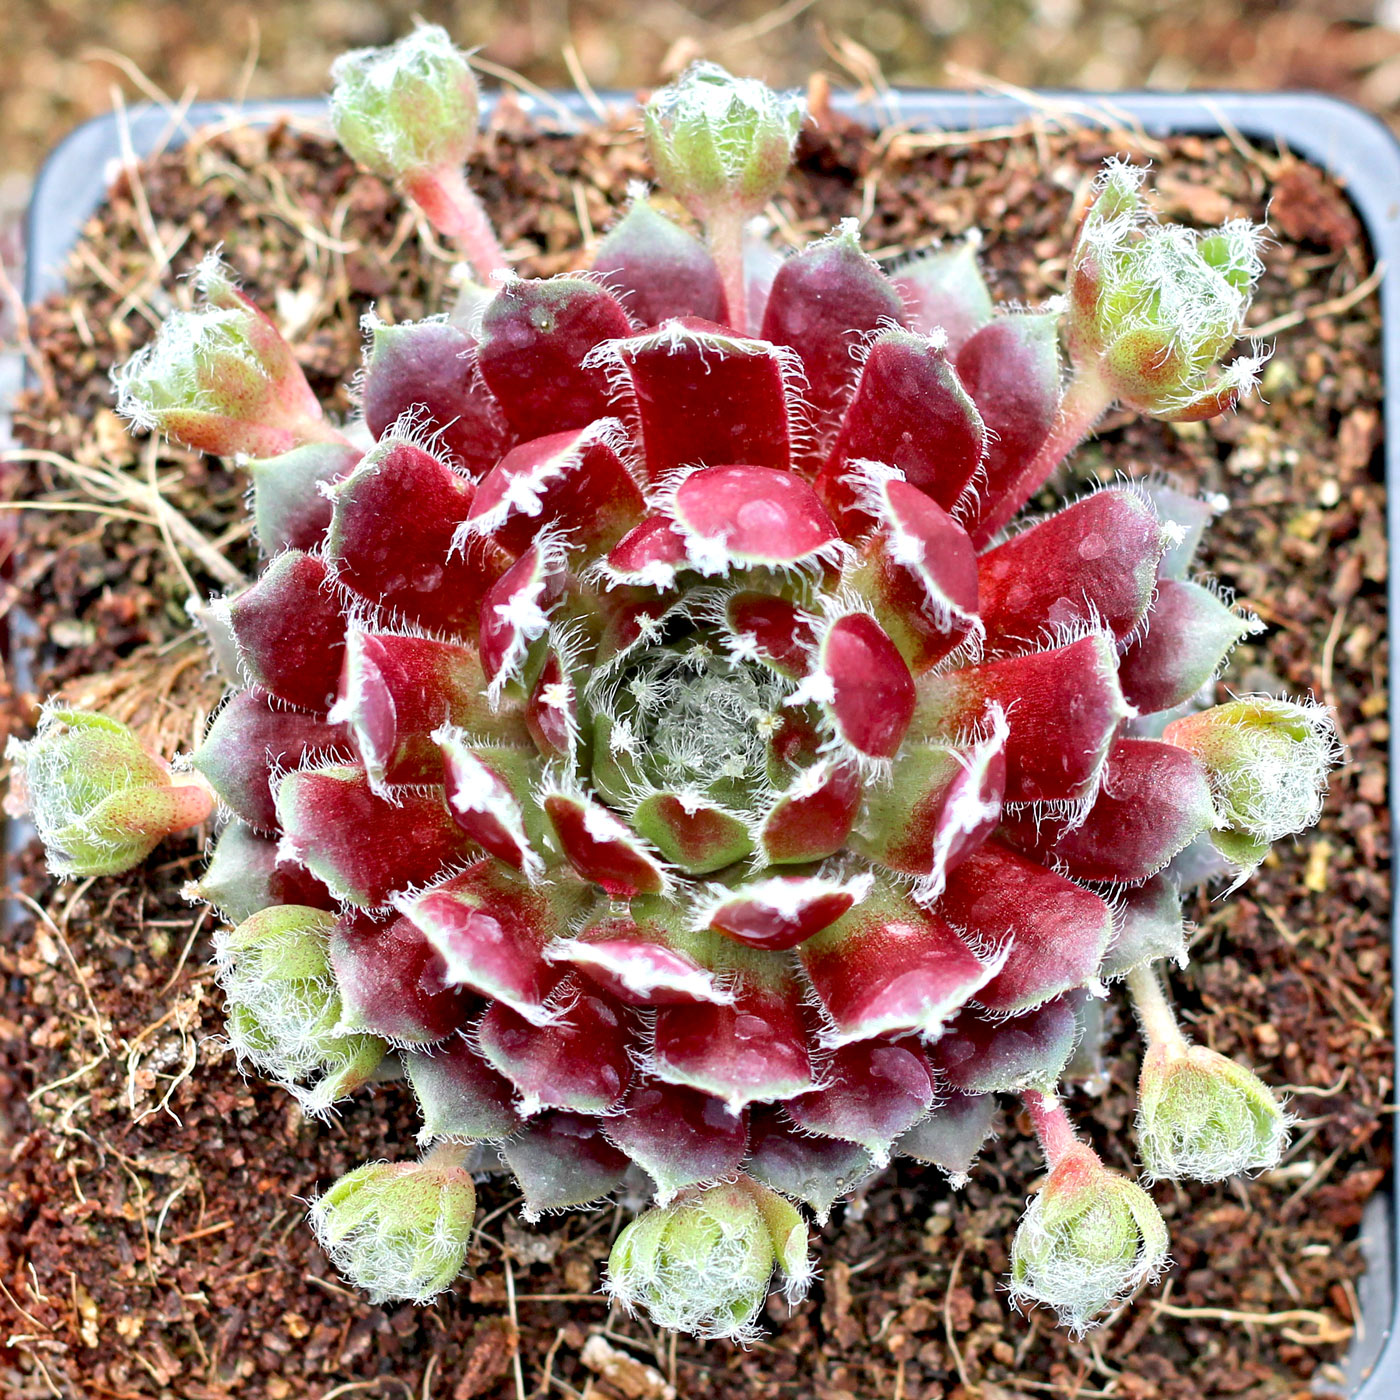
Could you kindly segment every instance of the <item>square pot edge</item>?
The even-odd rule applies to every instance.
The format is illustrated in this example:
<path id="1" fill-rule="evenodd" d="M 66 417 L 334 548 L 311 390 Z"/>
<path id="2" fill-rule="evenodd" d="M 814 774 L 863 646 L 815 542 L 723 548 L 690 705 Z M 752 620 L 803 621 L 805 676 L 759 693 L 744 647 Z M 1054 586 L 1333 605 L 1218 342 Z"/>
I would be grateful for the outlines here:
<path id="1" fill-rule="evenodd" d="M 902 89 L 868 102 L 833 93 L 834 109 L 873 126 L 906 125 L 913 129 L 957 131 L 1014 124 L 1038 113 L 1063 126 L 1100 126 L 1107 132 L 1139 126 L 1149 135 L 1226 134 L 1285 148 L 1326 170 L 1341 185 L 1362 220 L 1377 264 L 1400 271 L 1400 141 L 1378 117 L 1343 99 L 1313 91 L 1258 93 L 1218 90 L 1177 93 L 1136 90 L 1108 94 L 1066 89 L 1038 90 L 1021 97 L 938 89 Z M 180 144 L 182 134 L 220 122 L 266 124 L 285 119 L 324 128 L 325 100 L 318 97 L 244 102 L 196 102 L 177 114 L 150 102 L 90 118 L 59 141 L 37 172 L 24 222 L 24 304 L 32 304 L 62 286 L 63 262 L 91 214 L 99 207 L 120 161 L 131 151 L 143 156 L 161 143 Z M 1394 1157 L 1390 1179 L 1372 1199 L 1383 1207 L 1360 1227 L 1369 1271 L 1385 1272 L 1388 1291 L 1373 1311 L 1390 1313 L 1380 1328 L 1367 1330 L 1363 1377 L 1350 1400 L 1395 1400 L 1400 1390 L 1400 1117 L 1397 1112 L 1392 1132 Z M 1395 543 L 1400 537 L 1400 274 L 1381 280 L 1382 373 L 1388 556 L 1388 620 L 1400 609 Z M 521 105 L 547 127 L 562 114 L 587 125 L 596 113 L 581 93 L 557 92 L 547 105 L 522 93 Z M 1400 903 L 1395 899 L 1394 870 L 1400 866 L 1400 830 L 1391 822 L 1391 967 L 1400 966 Z M 636 94 L 609 90 L 596 94 L 603 106 L 623 111 L 637 107 Z M 1 866 L 29 833 L 14 821 L 6 823 Z M 1400 700 L 1388 668 L 1390 729 L 1400 728 Z M 1398 1049 L 1396 1082 L 1400 1084 L 1400 999 L 1392 998 L 1392 1033 Z M 1388 787 L 1389 809 L 1400 810 L 1400 777 L 1392 761 Z M 24 681 L 24 635 L 12 636 L 16 678 Z M 482 109 L 489 115 L 495 95 L 484 96 Z"/>

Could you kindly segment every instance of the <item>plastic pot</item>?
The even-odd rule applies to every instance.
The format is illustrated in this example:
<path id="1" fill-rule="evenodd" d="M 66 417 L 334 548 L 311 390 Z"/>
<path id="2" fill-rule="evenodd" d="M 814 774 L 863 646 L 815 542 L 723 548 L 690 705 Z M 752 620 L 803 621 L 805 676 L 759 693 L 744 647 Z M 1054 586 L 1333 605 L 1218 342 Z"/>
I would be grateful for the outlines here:
<path id="1" fill-rule="evenodd" d="M 1284 146 L 1331 173 L 1347 192 L 1369 236 L 1376 262 L 1400 268 L 1400 145 L 1378 120 L 1346 102 L 1318 94 L 1126 93 L 1099 98 L 1085 93 L 1037 93 L 1034 107 L 1014 98 L 930 91 L 905 91 L 869 106 L 836 100 L 841 111 L 879 125 L 896 121 L 916 129 L 956 131 L 1010 126 L 1038 110 L 1069 121 L 1140 125 L 1150 136 L 1235 133 L 1268 147 Z M 89 216 L 98 208 L 123 152 L 147 153 L 172 135 L 170 113 L 155 106 L 93 119 L 70 134 L 52 153 L 36 180 L 27 220 L 26 300 L 33 303 L 61 287 L 65 259 Z M 1368 1205 L 1361 1230 L 1367 1270 L 1359 1285 L 1362 1323 L 1346 1366 L 1354 1400 L 1396 1400 L 1400 1395 L 1400 1215 L 1395 1172 Z M 1391 563 L 1388 586 L 1390 616 L 1400 609 L 1400 576 L 1394 563 L 1394 541 L 1400 537 L 1400 392 L 1385 399 L 1385 454 Z M 317 121 L 325 112 L 319 99 L 250 104 L 235 110 L 216 103 L 195 104 L 184 117 L 181 130 L 230 119 L 264 124 L 283 118 Z M 1381 285 L 1384 384 L 1400 387 L 1400 279 L 1390 276 Z M 571 117 L 583 126 L 592 112 L 575 93 L 559 93 L 536 112 L 549 125 Z M 24 666 L 29 637 L 23 618 L 11 617 L 8 624 L 18 682 L 27 684 Z M 1400 964 L 1400 910 L 1392 900 L 1392 967 Z M 9 823 L 6 845 L 11 852 L 29 838 L 21 823 Z M 1391 733 L 1400 731 L 1400 694 L 1390 685 Z M 634 100 L 627 94 L 603 94 L 607 105 L 628 108 Z M 1400 787 L 1391 768 L 1390 808 L 1400 807 Z M 1392 867 L 1400 855 L 1400 832 L 1392 831 Z M 1400 1118 L 1396 1117 L 1396 1157 L 1400 1160 Z"/>

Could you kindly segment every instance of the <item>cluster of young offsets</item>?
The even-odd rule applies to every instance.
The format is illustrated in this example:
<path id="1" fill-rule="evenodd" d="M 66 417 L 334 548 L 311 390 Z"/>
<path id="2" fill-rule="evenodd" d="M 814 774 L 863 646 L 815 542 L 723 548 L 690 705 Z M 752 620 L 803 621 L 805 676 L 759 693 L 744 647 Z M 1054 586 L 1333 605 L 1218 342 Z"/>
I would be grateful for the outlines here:
<path id="1" fill-rule="evenodd" d="M 108 719 L 54 707 L 13 755 L 57 874 L 117 873 L 217 804 L 222 824 L 199 893 L 226 921 L 216 946 L 231 1041 L 242 1058 L 321 1115 L 363 1086 L 401 1070 L 421 1106 L 423 1159 L 362 1165 L 319 1196 L 310 1218 L 337 1267 L 376 1298 L 432 1299 L 462 1270 L 473 1223 L 475 1173 L 510 1171 L 530 1217 L 645 1190 L 655 1201 L 617 1236 L 606 1287 L 663 1325 L 720 1337 L 747 1337 L 777 1273 L 796 1297 L 812 1277 L 802 1202 L 824 1220 L 833 1203 L 900 1153 L 964 1178 L 987 1137 L 998 1095 L 1020 1095 L 1049 1167 L 1014 1240 L 1009 1291 L 1080 1329 L 1163 1267 L 1169 1243 L 1153 1199 L 1078 1139 L 1055 1088 L 1108 983 L 1126 982 L 1146 1039 L 1136 1136 L 1147 1175 L 1211 1180 L 1275 1164 L 1287 1133 L 1285 1110 L 1253 1073 L 1182 1036 L 1157 966 L 1186 956 L 1179 885 L 1211 849 L 1242 880 L 1276 841 L 1313 823 L 1337 743 L 1326 713 L 1309 703 L 1252 695 L 1204 708 L 1226 653 L 1258 625 L 1190 572 L 1212 506 L 1162 484 L 1113 484 L 1024 524 L 1016 515 L 1111 403 L 1174 422 L 1222 413 L 1251 386 L 1258 360 L 1219 364 L 1238 337 L 1259 269 L 1257 229 L 1238 221 L 1206 234 L 1156 223 L 1132 166 L 1107 165 L 1074 241 L 1064 301 L 1035 312 L 993 304 L 970 241 L 879 266 L 862 252 L 854 222 L 781 255 L 753 224 L 786 177 L 804 115 L 799 101 L 701 63 L 652 99 L 643 116 L 661 199 L 642 191 L 577 275 L 516 277 L 463 173 L 478 127 L 478 91 L 465 57 L 428 26 L 389 49 L 350 54 L 337 65 L 331 116 L 346 150 L 400 187 L 471 268 L 454 310 L 419 323 L 370 318 L 358 422 L 328 423 L 285 341 L 216 259 L 198 269 L 199 307 L 175 315 L 117 378 L 121 410 L 137 425 L 245 465 L 265 568 L 252 587 L 197 608 L 232 688 L 193 759 L 169 768 Z"/>

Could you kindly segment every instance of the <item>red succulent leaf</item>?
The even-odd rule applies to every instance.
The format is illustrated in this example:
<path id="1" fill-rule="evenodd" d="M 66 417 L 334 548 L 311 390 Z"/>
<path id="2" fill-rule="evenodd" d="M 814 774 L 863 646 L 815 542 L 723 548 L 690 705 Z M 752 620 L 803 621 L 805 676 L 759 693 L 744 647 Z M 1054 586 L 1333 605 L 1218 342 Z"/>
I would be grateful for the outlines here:
<path id="1" fill-rule="evenodd" d="M 828 1026 L 822 1037 L 832 1048 L 894 1032 L 916 1032 L 935 1038 L 947 1021 L 998 972 L 1005 955 L 979 956 L 941 914 L 923 908 L 893 889 L 877 887 L 873 894 L 836 922 L 800 946 L 799 958 Z"/>
<path id="2" fill-rule="evenodd" d="M 1058 345 L 1058 316 L 1032 313 L 1000 314 L 972 335 L 956 354 L 958 376 L 975 403 L 988 431 L 985 473 L 972 506 L 960 514 L 975 544 L 984 546 L 1042 483 L 1023 484 L 1022 478 L 1049 433 L 1060 403 L 1060 365 Z"/>
<path id="3" fill-rule="evenodd" d="M 1158 565 L 1168 538 L 1149 500 L 1137 490 L 1117 487 L 1096 491 L 983 554 L 977 562 L 978 595 L 989 648 L 1002 654 L 1046 643 L 1062 629 L 1094 625 L 1107 627 L 1121 643 L 1142 623 L 1155 594 Z"/>
<path id="4" fill-rule="evenodd" d="M 642 841 L 608 809 L 584 795 L 555 790 L 545 795 L 541 804 L 566 859 L 583 878 L 594 882 L 611 897 L 628 899 L 640 894 L 656 894 L 669 888 L 669 881 L 665 868 L 647 849 Z"/>
<path id="5" fill-rule="evenodd" d="M 515 432 L 529 439 L 582 428 L 608 413 L 609 392 L 606 373 L 585 362 L 590 349 L 631 334 L 632 324 L 616 298 L 597 284 L 574 276 L 539 280 L 514 278 L 505 283 L 484 310 L 478 356 L 479 370 Z"/>
<path id="6" fill-rule="evenodd" d="M 844 847 L 860 807 L 862 784 L 858 768 L 852 762 L 821 760 L 802 770 L 776 799 L 762 820 L 758 846 L 767 864 L 790 864 L 822 859 Z"/>
<path id="7" fill-rule="evenodd" d="M 725 321 L 725 301 L 722 279 L 706 245 L 642 199 L 635 202 L 627 214 L 601 241 L 594 256 L 593 273 L 611 290 L 639 326 L 651 327 L 671 318 L 693 316 L 713 322 Z"/>
<path id="8" fill-rule="evenodd" d="M 388 432 L 404 414 L 411 414 L 420 431 L 437 438 L 452 460 L 473 477 L 480 477 L 510 445 L 511 435 L 499 406 L 477 374 L 476 343 L 470 335 L 446 319 L 388 325 L 377 321 L 370 327 L 371 343 L 367 357 L 361 397 L 366 424 L 376 438 Z"/>
<path id="9" fill-rule="evenodd" d="M 295 904 L 332 911 L 338 903 L 322 883 L 294 861 L 278 861 L 278 843 L 275 838 L 255 831 L 247 822 L 236 819 L 229 822 L 220 833 L 211 852 L 208 866 L 196 886 L 200 896 L 215 907 L 234 926 L 271 905 Z"/>
<path id="10" fill-rule="evenodd" d="M 1008 803 L 1049 802 L 1082 805 L 1095 795 L 1109 746 L 1120 722 L 1130 714 L 1118 685 L 1115 649 L 1110 635 L 1096 631 L 1068 645 L 922 678 L 914 734 L 946 738 L 977 724 L 990 706 L 998 706 L 1005 715 L 1009 731 L 1005 749 L 1007 772 L 1005 799 Z"/>
<path id="11" fill-rule="evenodd" d="M 865 460 L 880 462 L 900 472 L 906 481 L 948 512 L 966 499 L 981 470 L 988 446 L 986 425 L 939 340 L 892 329 L 876 338 L 869 348 L 839 435 L 817 480 L 817 489 L 828 504 L 847 538 L 854 538 L 870 525 L 868 513 L 861 508 L 858 489 L 847 480 L 853 464 Z"/>
<path id="12" fill-rule="evenodd" d="M 422 930 L 447 963 L 447 981 L 465 986 L 512 1009 L 536 1025 L 551 1019 L 547 1000 L 560 978 L 543 956 L 544 944 L 567 928 L 578 898 L 562 885 L 534 889 L 489 857 L 421 892 L 400 896 L 395 907 Z"/>
<path id="13" fill-rule="evenodd" d="M 912 743 L 902 752 L 889 781 L 868 789 L 861 830 L 851 837 L 852 848 L 892 870 L 917 877 L 928 897 L 937 897 L 949 871 L 987 838 L 1000 822 L 1006 781 L 1005 747 L 1008 731 L 1000 712 L 993 712 L 993 722 L 986 738 L 963 746 Z"/>
<path id="14" fill-rule="evenodd" d="M 579 734 L 579 712 L 577 687 L 563 653 L 557 648 L 551 648 L 546 653 L 526 704 L 525 723 L 540 755 L 546 759 L 571 759 Z"/>
<path id="15" fill-rule="evenodd" d="M 585 426 L 526 441 L 504 455 L 480 482 L 470 510 L 466 534 L 489 535 L 512 554 L 522 553 L 544 526 L 556 525 L 567 534 L 570 547 L 591 556 L 608 549 L 643 518 L 645 502 L 619 452 L 626 441 L 619 420 L 604 417 Z"/>
<path id="16" fill-rule="evenodd" d="M 724 1004 L 708 1003 L 660 1006 L 656 1012 L 651 1073 L 665 1082 L 689 1086 L 724 1100 L 736 1111 L 751 1102 L 785 1099 L 812 1086 L 813 1072 L 802 1015 L 800 988 L 784 961 L 777 959 L 770 963 L 741 966 L 735 974 L 732 1001 Z"/>
<path id="17" fill-rule="evenodd" d="M 483 594 L 511 563 L 509 556 L 488 541 L 473 539 L 466 548 L 454 549 L 455 537 L 470 508 L 475 489 L 472 482 L 409 441 L 391 437 L 367 454 L 349 477 L 335 487 L 333 517 L 326 544 L 326 557 L 340 584 L 369 603 L 425 627 L 473 638 Z"/>
<path id="18" fill-rule="evenodd" d="M 398 790 L 391 799 L 375 794 L 362 768 L 327 766 L 288 773 L 276 787 L 276 814 L 284 835 L 284 852 L 305 866 L 339 898 L 363 908 L 385 907 L 393 893 L 428 882 L 468 852 L 467 840 L 448 812 L 441 790 Z"/>
<path id="19" fill-rule="evenodd" d="M 483 1057 L 515 1086 L 520 1096 L 520 1111 L 528 1117 L 547 1107 L 586 1113 L 605 1113 L 616 1107 L 625 1093 L 631 1078 L 632 1062 L 629 1053 L 629 1031 L 620 1009 L 603 997 L 582 989 L 571 979 L 554 990 L 558 1008 L 545 1025 L 533 1022 L 499 1000 L 489 1008 L 475 1032 Z"/>
<path id="20" fill-rule="evenodd" d="M 978 565 L 971 541 L 953 518 L 929 497 L 878 463 L 858 462 L 850 467 L 863 507 L 876 528 L 860 546 L 864 567 L 854 572 L 849 582 L 873 605 L 877 617 L 916 674 L 924 672 L 959 650 L 975 654 L 980 650 L 983 629 L 978 617 Z"/>
<path id="21" fill-rule="evenodd" d="M 344 650 L 345 620 L 327 584 L 328 572 L 325 563 L 316 556 L 290 550 L 275 556 L 254 584 L 215 607 L 222 611 L 235 642 L 241 672 L 253 683 L 292 706 L 324 714 L 334 701 Z"/>
<path id="22" fill-rule="evenodd" d="M 689 565 L 708 575 L 752 567 L 783 568 L 820 563 L 828 559 L 840 536 L 809 482 L 791 472 L 770 467 L 747 465 L 715 465 L 688 472 L 667 491 L 663 509 L 682 540 Z"/>
<path id="23" fill-rule="evenodd" d="M 725 329 L 696 319 L 671 320 L 655 331 L 600 347 L 588 363 L 611 368 L 625 387 L 650 482 L 658 482 L 680 468 L 737 462 L 785 470 L 791 465 L 793 428 L 789 381 L 792 371 L 784 353 L 770 344 L 737 336 Z"/>
<path id="24" fill-rule="evenodd" d="M 566 581 L 562 543 L 550 533 L 537 537 L 487 592 L 482 600 L 479 636 L 481 663 L 491 682 L 491 695 L 496 698 L 508 682 L 520 678 L 532 647 L 548 630 L 550 614 L 564 594 Z"/>
<path id="25" fill-rule="evenodd" d="M 986 947 L 999 947 L 1004 955 L 998 971 L 976 994 L 976 1003 L 998 1016 L 1029 1009 L 1093 979 L 1113 929 L 1112 912 L 1101 897 L 995 841 L 988 841 L 964 860 L 950 875 L 938 907 L 940 914 Z"/>
<path id="26" fill-rule="evenodd" d="M 748 881 L 729 888 L 717 885 L 696 910 L 696 922 L 747 946 L 778 951 L 795 947 L 847 913 L 869 892 L 872 877 L 864 875 L 845 881 L 822 875 L 786 875 Z"/>
<path id="27" fill-rule="evenodd" d="M 835 613 L 822 627 L 812 668 L 787 703 L 791 705 L 813 702 L 820 706 L 841 750 L 849 755 L 878 760 L 891 759 L 900 748 L 916 709 L 916 688 L 909 669 L 892 640 L 868 613 L 855 610 Z"/>
<path id="28" fill-rule="evenodd" d="M 1159 872 L 1191 841 L 1217 824 L 1208 778 L 1199 762 L 1189 753 L 1171 744 L 1149 739 L 1117 739 L 1110 748 L 1100 792 L 1083 820 L 1072 827 L 1052 817 L 1040 821 L 1028 814 L 1013 816 L 1007 823 L 1009 838 L 1023 850 L 1051 859 L 1071 875 L 1084 880 L 1135 883 Z"/>
<path id="29" fill-rule="evenodd" d="M 724 600 L 724 624 L 730 640 L 730 651 L 738 659 L 757 660 L 790 679 L 798 679 L 806 673 L 816 642 L 816 634 L 807 615 L 785 597 L 739 590 Z"/>
<path id="30" fill-rule="evenodd" d="M 330 956 L 342 1002 L 342 1029 L 376 1035 L 392 1043 L 426 1045 L 440 1042 L 463 1028 L 475 1001 L 463 988 L 446 983 L 446 962 L 416 926 L 401 916 L 379 921 L 360 909 L 343 914 L 330 933 Z"/>
<path id="31" fill-rule="evenodd" d="M 546 958 L 576 967 L 617 1001 L 642 1006 L 703 1002 L 726 1003 L 733 999 L 725 977 L 714 972 L 704 944 L 685 928 L 674 903 L 661 897 L 640 897 L 625 914 L 611 912 L 591 919 L 573 935 L 553 941 L 545 950 Z"/>
<path id="32" fill-rule="evenodd" d="M 542 873 L 544 863 L 527 824 L 526 812 L 533 813 L 532 789 L 539 776 L 539 762 L 531 753 L 484 745 L 463 730 L 443 725 L 431 735 L 442 755 L 447 803 L 453 818 L 472 840 L 514 869 L 533 877 Z"/>
<path id="33" fill-rule="evenodd" d="M 484 672 L 474 647 L 417 635 L 366 631 L 353 626 L 348 635 L 339 698 L 330 717 L 348 726 L 363 764 L 378 791 L 391 784 L 421 784 L 442 781 L 442 757 L 433 733 L 444 722 L 464 727 L 484 739 L 528 745 L 529 737 L 518 707 L 491 708 L 486 693 Z"/>

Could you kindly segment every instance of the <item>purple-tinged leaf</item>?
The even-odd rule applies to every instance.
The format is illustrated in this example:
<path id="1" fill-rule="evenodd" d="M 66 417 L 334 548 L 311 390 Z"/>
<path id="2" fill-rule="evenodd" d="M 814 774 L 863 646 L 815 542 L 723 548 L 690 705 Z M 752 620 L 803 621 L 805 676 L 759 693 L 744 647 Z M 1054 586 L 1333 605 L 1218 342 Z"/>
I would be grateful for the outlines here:
<path id="1" fill-rule="evenodd" d="M 272 783 L 275 775 L 330 756 L 348 758 L 352 750 L 349 731 L 342 725 L 328 723 L 318 716 L 276 707 L 258 690 L 238 692 L 219 710 L 193 760 L 193 767 L 207 779 L 222 802 L 237 816 L 262 832 L 275 832 L 278 823 Z"/>
<path id="2" fill-rule="evenodd" d="M 594 256 L 593 271 L 613 293 L 639 326 L 646 328 L 675 317 L 696 317 L 713 322 L 725 321 L 725 302 L 722 280 L 711 254 L 701 241 L 656 210 L 647 199 L 637 199 L 627 213 L 601 241 Z"/>
<path id="3" fill-rule="evenodd" d="M 752 1177 L 781 1194 L 802 1201 L 813 1210 L 819 1223 L 825 1224 L 836 1201 L 853 1191 L 876 1167 L 866 1149 L 853 1142 L 812 1136 L 785 1124 L 776 1108 L 755 1110 L 750 1120 L 750 1154 L 743 1169 Z"/>
<path id="4" fill-rule="evenodd" d="M 458 1035 L 427 1051 L 406 1050 L 400 1053 L 424 1122 L 418 1138 L 425 1143 L 441 1139 L 498 1141 L 520 1130 L 522 1122 L 512 1105 L 513 1087 L 472 1050 L 467 1041 Z"/>
<path id="5" fill-rule="evenodd" d="M 763 339 L 793 348 L 803 364 L 808 384 L 807 396 L 821 426 L 827 423 L 849 398 L 858 372 L 857 355 L 862 337 L 885 325 L 903 323 L 905 308 L 897 291 L 876 264 L 861 251 L 853 222 L 787 259 L 778 270 L 767 299 L 761 333 Z"/>
<path id="6" fill-rule="evenodd" d="M 628 1158 L 607 1142 L 597 1119 L 570 1112 L 546 1113 L 530 1122 L 520 1134 L 506 1140 L 501 1151 L 525 1198 L 523 1213 L 527 1220 L 537 1220 L 542 1214 L 590 1205 L 611 1193 L 621 1182 L 628 1168 Z"/>
<path id="7" fill-rule="evenodd" d="M 1098 977 L 1106 981 L 1117 981 L 1144 964 L 1170 959 L 1185 967 L 1188 960 L 1187 935 L 1180 896 L 1174 884 L 1162 876 L 1156 876 L 1139 887 L 1125 891 L 1115 910 L 1114 930 L 1099 967 Z"/>
<path id="8" fill-rule="evenodd" d="M 348 476 L 363 456 L 362 450 L 335 440 L 308 443 L 276 456 L 250 459 L 243 464 L 252 484 L 253 512 L 259 546 L 264 555 L 274 555 L 285 549 L 313 550 L 322 542 L 332 517 L 332 501 L 320 490 Z"/>
<path id="9" fill-rule="evenodd" d="M 968 339 L 992 319 L 995 308 L 978 263 L 979 237 L 972 235 L 951 246 L 930 248 L 915 254 L 892 271 L 891 280 L 904 301 L 907 322 L 912 329 L 927 336 L 941 330 L 946 337 L 949 352 L 955 354 Z"/>
<path id="10" fill-rule="evenodd" d="M 789 1117 L 804 1131 L 860 1144 L 878 1166 L 888 1161 L 891 1144 L 929 1111 L 936 1095 L 927 1057 L 917 1042 L 866 1041 L 841 1047 L 823 1068 L 821 1087 L 795 1097 L 784 1105 Z"/>
<path id="11" fill-rule="evenodd" d="M 1056 1084 L 1075 1046 L 1078 1030 L 1074 1003 L 1079 994 L 1069 992 L 1034 1009 L 1007 1017 L 989 1018 L 974 1009 L 964 1010 L 931 1049 L 931 1058 L 941 1080 L 963 1094 L 1018 1093 L 1028 1087 L 1040 1087 Z"/>
<path id="12" fill-rule="evenodd" d="M 291 862 L 277 862 L 277 839 L 257 833 L 247 822 L 235 819 L 224 826 L 211 852 L 208 865 L 195 888 L 199 896 L 215 907 L 229 924 L 237 924 L 271 905 L 296 904 L 327 910 L 334 909 L 336 902 L 327 889 L 302 867 Z"/>
<path id="13" fill-rule="evenodd" d="M 367 426 L 376 438 L 388 432 L 404 413 L 412 414 L 418 431 L 436 437 L 453 461 L 475 478 L 490 468 L 510 444 L 511 436 L 500 408 L 476 374 L 476 342 L 459 327 L 444 319 L 388 325 L 377 321 L 370 328 L 371 341 L 366 360 L 361 401 Z"/>
<path id="14" fill-rule="evenodd" d="M 1196 583 L 1173 578 L 1161 578 L 1148 618 L 1147 630 L 1130 642 L 1119 659 L 1119 679 L 1126 699 L 1143 715 L 1171 709 L 1185 702 L 1213 677 L 1237 642 L 1259 630 L 1259 624 L 1249 615 L 1236 613 L 1209 589 Z"/>
<path id="15" fill-rule="evenodd" d="M 683 1086 L 651 1081 L 634 1085 L 621 1112 L 603 1124 L 607 1137 L 656 1181 L 658 1203 L 664 1204 L 686 1187 L 735 1176 L 747 1151 L 747 1113 L 735 1113 L 720 1099 Z"/>
<path id="16" fill-rule="evenodd" d="M 947 1174 L 954 1188 L 965 1184 L 974 1161 L 991 1132 L 996 1110 L 996 1095 L 952 1093 L 942 1100 L 929 1115 L 903 1135 L 895 1146 L 897 1152 L 937 1166 Z"/>

